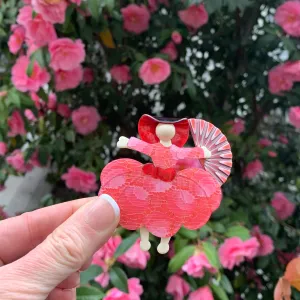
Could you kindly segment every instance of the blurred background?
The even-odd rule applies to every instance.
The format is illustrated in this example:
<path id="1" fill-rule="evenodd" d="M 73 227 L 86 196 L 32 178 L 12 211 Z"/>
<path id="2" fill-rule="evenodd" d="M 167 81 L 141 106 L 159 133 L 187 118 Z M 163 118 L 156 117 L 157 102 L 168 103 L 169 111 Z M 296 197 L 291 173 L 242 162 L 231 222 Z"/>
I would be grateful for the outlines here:
<path id="1" fill-rule="evenodd" d="M 141 115 L 146 113 L 154 116 L 200 118 L 210 122 L 222 130 L 231 144 L 233 155 L 233 167 L 231 175 L 222 188 L 223 198 L 220 207 L 205 226 L 196 231 L 181 229 L 172 240 L 169 255 L 158 255 L 154 246 L 149 252 L 141 252 L 137 233 L 120 228 L 104 248 L 96 253 L 91 267 L 82 274 L 82 287 L 78 289 L 78 299 L 150 299 L 220 299 L 273 299 L 276 283 L 285 273 L 286 265 L 300 254 L 300 221 L 299 217 L 300 189 L 300 41 L 300 2 L 271 0 L 151 0 L 145 1 L 85 0 L 0 0 L 0 220 L 35 209 L 82 197 L 96 195 L 100 186 L 99 176 L 104 166 L 114 159 L 125 157 L 147 162 L 147 158 L 129 150 L 117 150 L 116 145 L 119 136 L 137 136 L 137 124 Z M 300 299 L 299 284 L 290 279 L 293 299 Z M 287 299 L 277 289 L 278 300 Z M 153 245 L 157 246 L 159 240 L 151 236 Z M 188 146 L 195 146 L 190 139 Z"/>

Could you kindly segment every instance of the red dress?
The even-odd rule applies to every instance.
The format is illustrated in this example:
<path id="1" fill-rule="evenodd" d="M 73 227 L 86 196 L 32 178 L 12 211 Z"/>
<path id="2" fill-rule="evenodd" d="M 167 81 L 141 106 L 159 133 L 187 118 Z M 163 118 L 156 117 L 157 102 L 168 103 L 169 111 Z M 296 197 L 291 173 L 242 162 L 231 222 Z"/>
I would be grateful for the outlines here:
<path id="1" fill-rule="evenodd" d="M 108 164 L 103 170 L 101 176 L 101 188 L 98 195 L 108 194 L 115 199 L 119 206 L 121 211 L 120 225 L 125 228 L 130 230 L 134 230 L 144 227 L 155 236 L 160 237 L 168 237 L 172 236 L 183 226 L 189 229 L 197 229 L 204 225 L 209 219 L 213 211 L 219 206 L 221 198 L 221 191 L 220 186 L 212 175 L 203 169 L 195 168 L 191 168 L 175 171 L 176 164 L 179 160 L 186 159 L 204 159 L 204 154 L 203 149 L 199 147 L 191 148 L 181 148 L 174 145 L 165 148 L 161 143 L 149 144 L 136 138 L 130 138 L 128 148 L 138 151 L 151 157 L 154 166 L 147 164 L 147 167 L 140 162 L 130 159 L 122 159 L 116 160 Z"/>

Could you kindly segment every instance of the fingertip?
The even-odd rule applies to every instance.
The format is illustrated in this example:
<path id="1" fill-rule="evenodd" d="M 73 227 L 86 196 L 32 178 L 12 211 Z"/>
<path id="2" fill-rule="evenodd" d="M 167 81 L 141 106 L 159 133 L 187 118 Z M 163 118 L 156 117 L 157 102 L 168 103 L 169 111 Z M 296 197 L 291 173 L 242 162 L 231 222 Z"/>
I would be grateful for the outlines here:
<path id="1" fill-rule="evenodd" d="M 105 200 L 111 205 L 114 210 L 116 217 L 119 217 L 120 215 L 120 209 L 117 203 L 110 195 L 106 194 L 101 194 L 103 195 L 100 195 L 99 199 L 101 199 Z"/>
<path id="2" fill-rule="evenodd" d="M 113 198 L 107 194 L 103 194 L 98 199 L 94 201 L 86 208 L 85 217 L 86 223 L 95 230 L 100 232 L 107 229 L 111 229 L 114 227 L 116 227 L 119 219 L 120 211 L 119 207 Z"/>

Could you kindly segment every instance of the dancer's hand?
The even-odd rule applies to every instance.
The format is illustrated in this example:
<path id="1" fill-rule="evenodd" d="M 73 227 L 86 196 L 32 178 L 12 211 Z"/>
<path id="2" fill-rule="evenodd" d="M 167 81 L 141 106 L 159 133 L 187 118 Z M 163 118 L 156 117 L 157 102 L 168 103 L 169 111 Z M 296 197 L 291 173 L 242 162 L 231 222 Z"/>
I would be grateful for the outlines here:
<path id="1" fill-rule="evenodd" d="M 210 158 L 211 156 L 211 151 L 209 150 L 204 146 L 200 148 L 202 148 L 203 149 L 204 153 L 204 157 L 206 158 Z"/>
<path id="2" fill-rule="evenodd" d="M 119 208 L 115 201 L 108 195 L 77 200 L 42 209 L 5 220 L 0 222 L 0 299 L 45 300 L 76 300 L 76 289 L 80 280 L 79 271 L 87 268 L 93 255 L 112 235 L 119 221 Z"/>
<path id="3" fill-rule="evenodd" d="M 122 136 L 118 139 L 120 140 L 117 142 L 117 147 L 120 148 L 127 148 L 128 146 L 129 139 L 126 137 Z"/>

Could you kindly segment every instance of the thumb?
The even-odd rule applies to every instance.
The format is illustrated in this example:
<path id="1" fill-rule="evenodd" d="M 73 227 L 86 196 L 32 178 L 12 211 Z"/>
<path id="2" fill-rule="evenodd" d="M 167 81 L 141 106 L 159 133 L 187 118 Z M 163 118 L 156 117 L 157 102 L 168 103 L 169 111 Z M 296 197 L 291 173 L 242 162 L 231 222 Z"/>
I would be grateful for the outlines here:
<path id="1" fill-rule="evenodd" d="M 43 242 L 21 259 L 7 266 L 13 280 L 27 284 L 26 288 L 31 287 L 36 290 L 40 288 L 43 293 L 47 294 L 70 275 L 79 270 L 82 266 L 112 235 L 118 224 L 120 211 L 116 202 L 108 195 L 101 195 L 100 198 L 86 204 L 79 209 L 68 219 L 61 225 L 54 230 Z M 21 280 L 16 279 L 17 273 L 21 278 Z"/>

